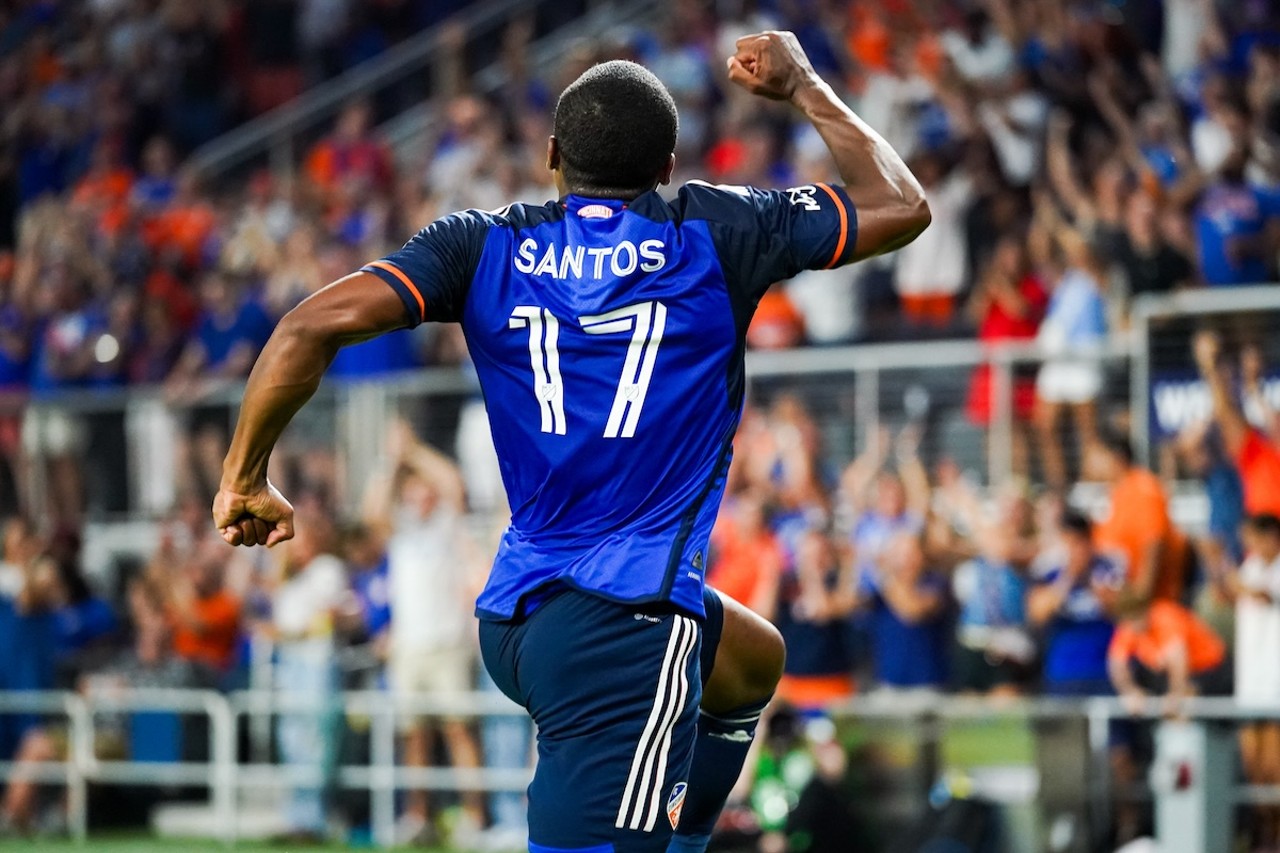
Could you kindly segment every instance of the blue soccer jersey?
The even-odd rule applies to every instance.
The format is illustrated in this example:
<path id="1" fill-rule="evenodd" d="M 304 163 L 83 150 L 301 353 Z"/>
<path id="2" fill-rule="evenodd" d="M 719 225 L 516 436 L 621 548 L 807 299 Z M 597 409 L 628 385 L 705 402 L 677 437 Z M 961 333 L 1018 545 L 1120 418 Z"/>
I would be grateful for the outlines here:
<path id="1" fill-rule="evenodd" d="M 515 205 L 497 212 L 468 211 L 444 217 L 419 232 L 403 249 L 363 268 L 395 288 L 413 321 L 461 322 L 482 388 L 513 516 L 476 609 L 482 619 L 501 620 L 520 616 L 540 591 L 560 584 L 624 603 L 668 601 L 686 612 L 701 616 L 707 540 L 719 506 L 744 396 L 743 354 L 746 330 L 759 299 L 770 285 L 805 270 L 846 264 L 854 255 L 855 209 L 841 188 L 820 184 L 777 192 L 689 183 L 669 203 L 653 191 L 628 202 L 572 196 L 541 206 Z"/>

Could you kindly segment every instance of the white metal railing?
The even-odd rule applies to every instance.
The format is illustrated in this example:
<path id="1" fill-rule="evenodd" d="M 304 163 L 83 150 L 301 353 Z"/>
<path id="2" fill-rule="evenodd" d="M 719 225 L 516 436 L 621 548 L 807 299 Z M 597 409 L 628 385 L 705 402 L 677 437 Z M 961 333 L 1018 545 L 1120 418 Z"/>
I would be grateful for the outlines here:
<path id="1" fill-rule="evenodd" d="M 120 785 L 153 784 L 207 786 L 222 840 L 232 844 L 239 834 L 240 792 L 249 789 L 280 789 L 300 784 L 369 791 L 374 837 L 383 846 L 391 846 L 394 837 L 396 789 L 408 788 L 435 790 L 523 791 L 532 777 L 532 767 L 464 769 L 402 766 L 395 759 L 398 715 L 476 719 L 500 717 L 528 718 L 523 710 L 499 694 L 478 692 L 453 695 L 397 696 L 393 702 L 384 691 L 349 691 L 329 697 L 283 694 L 270 691 L 243 691 L 224 694 L 212 690 L 127 689 L 78 693 L 60 691 L 0 692 L 0 715 L 33 713 L 67 721 L 67 754 L 62 760 L 45 762 L 0 762 L 0 783 L 19 776 L 36 781 L 63 784 L 68 789 L 68 821 L 72 836 L 79 841 L 88 837 L 87 784 Z M 249 717 L 331 712 L 335 707 L 346 715 L 357 715 L 369 719 L 371 756 L 368 766 L 338 766 L 331 780 L 319 764 L 299 768 L 270 763 L 241 763 L 236 753 L 238 720 Z M 164 762 L 102 759 L 95 752 L 97 717 L 102 713 L 163 712 L 204 716 L 209 722 L 209 760 Z"/>
<path id="2" fill-rule="evenodd" d="M 221 840 L 234 844 L 240 831 L 241 791 L 333 783 L 337 788 L 368 791 L 375 841 L 389 847 L 394 837 L 396 790 L 410 788 L 437 790 L 523 791 L 532 777 L 532 768 L 463 770 L 438 767 L 413 768 L 400 765 L 396 759 L 397 715 L 478 719 L 502 717 L 526 718 L 525 711 L 498 694 L 485 692 L 391 699 L 381 691 L 351 691 L 327 697 L 246 691 L 224 694 L 208 690 L 127 689 L 84 693 L 57 691 L 24 692 L 0 691 L 0 715 L 34 713 L 68 722 L 68 749 L 64 759 L 39 763 L 0 762 L 0 783 L 18 777 L 67 787 L 69 827 L 74 838 L 83 841 L 89 835 L 87 785 L 173 784 L 208 787 Z M 829 715 L 837 721 L 884 721 L 922 732 L 921 747 L 939 744 L 942 725 L 1004 718 L 1030 721 L 1086 719 L 1094 772 L 1101 783 L 1086 794 L 1093 801 L 1106 798 L 1108 726 L 1112 720 L 1132 717 L 1114 698 L 993 700 L 961 697 L 896 696 L 891 700 L 859 696 L 828 708 Z M 370 760 L 366 766 L 343 765 L 330 780 L 319 766 L 291 767 L 268 763 L 241 763 L 236 753 L 238 723 L 242 717 L 296 713 L 325 713 L 336 706 L 346 714 L 370 720 Z M 104 713 L 159 712 L 203 716 L 209 720 L 209 761 L 155 762 L 101 759 L 94 751 L 98 717 Z M 1181 709 L 1188 720 L 1225 723 L 1280 718 L 1280 707 L 1268 710 L 1239 706 L 1232 699 L 1193 698 Z M 1239 785 L 1230 793 L 1238 804 L 1280 804 L 1280 786 Z M 1149 720 L 1161 719 L 1163 708 L 1153 699 L 1143 715 Z"/>

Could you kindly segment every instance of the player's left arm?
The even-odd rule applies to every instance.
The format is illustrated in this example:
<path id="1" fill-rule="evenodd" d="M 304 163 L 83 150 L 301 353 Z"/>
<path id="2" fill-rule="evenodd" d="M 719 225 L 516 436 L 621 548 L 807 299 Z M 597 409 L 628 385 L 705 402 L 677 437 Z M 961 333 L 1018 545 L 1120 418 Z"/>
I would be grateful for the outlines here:
<path id="1" fill-rule="evenodd" d="M 844 184 L 842 189 L 856 210 L 856 233 L 852 253 L 844 258 L 838 250 L 836 262 L 854 261 L 898 249 L 914 240 L 930 224 L 931 216 L 923 189 L 897 152 L 874 130 L 842 102 L 829 85 L 816 73 L 794 34 L 787 32 L 766 32 L 738 39 L 736 54 L 728 60 L 729 79 L 758 96 L 789 102 L 803 113 L 826 143 Z M 836 205 L 843 207 L 843 201 L 836 197 Z"/>
<path id="2" fill-rule="evenodd" d="M 340 348 L 409 325 L 403 299 L 379 277 L 369 272 L 357 272 L 333 283 L 302 302 L 281 320 L 253 366 L 246 386 L 236 429 L 224 465 L 221 485 L 213 507 L 214 522 L 225 541 L 233 545 L 274 545 L 293 536 L 293 508 L 267 479 L 267 465 L 272 450 L 289 421 L 315 393 L 323 375 Z"/>

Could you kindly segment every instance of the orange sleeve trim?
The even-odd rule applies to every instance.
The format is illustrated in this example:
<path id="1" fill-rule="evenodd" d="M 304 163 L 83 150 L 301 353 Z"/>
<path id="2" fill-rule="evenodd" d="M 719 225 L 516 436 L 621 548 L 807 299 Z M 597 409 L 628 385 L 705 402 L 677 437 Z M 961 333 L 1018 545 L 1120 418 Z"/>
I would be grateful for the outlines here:
<path id="1" fill-rule="evenodd" d="M 829 195 L 835 203 L 839 214 L 840 232 L 833 257 L 827 265 L 828 269 L 836 266 L 842 258 L 848 238 L 848 213 L 844 204 L 834 189 L 825 183 L 817 183 L 816 185 Z"/>
<path id="2" fill-rule="evenodd" d="M 425 303 L 420 291 L 404 272 L 394 265 L 383 261 L 375 261 L 365 265 L 391 273 L 405 285 L 414 297 L 420 310 L 421 320 L 426 321 Z"/>

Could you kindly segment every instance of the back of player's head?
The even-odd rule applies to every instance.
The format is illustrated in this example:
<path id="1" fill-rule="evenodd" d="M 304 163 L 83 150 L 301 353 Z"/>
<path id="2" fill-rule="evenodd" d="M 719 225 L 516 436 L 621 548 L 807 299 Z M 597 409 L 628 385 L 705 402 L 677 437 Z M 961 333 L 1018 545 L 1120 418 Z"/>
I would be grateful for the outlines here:
<path id="1" fill-rule="evenodd" d="M 606 196 L 633 197 L 656 186 L 674 150 L 679 126 L 675 102 L 659 79 L 637 63 L 619 60 L 594 65 L 564 90 L 556 106 L 553 131 L 557 141 L 564 180 L 571 190 Z"/>

